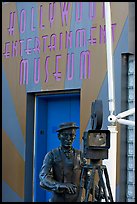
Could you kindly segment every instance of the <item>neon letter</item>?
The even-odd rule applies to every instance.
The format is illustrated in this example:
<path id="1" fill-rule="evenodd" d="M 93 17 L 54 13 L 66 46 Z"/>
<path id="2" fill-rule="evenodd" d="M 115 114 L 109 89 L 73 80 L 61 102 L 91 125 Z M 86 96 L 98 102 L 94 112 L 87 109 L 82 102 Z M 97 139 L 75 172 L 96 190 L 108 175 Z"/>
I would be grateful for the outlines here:
<path id="1" fill-rule="evenodd" d="M 55 2 L 51 3 L 49 5 L 49 15 L 50 27 L 52 26 L 54 19 L 55 16 L 54 15 L 55 5 L 54 7 Z"/>
<path id="2" fill-rule="evenodd" d="M 10 53 L 8 49 L 9 47 L 10 42 L 6 42 L 5 45 L 5 53 L 2 54 L 6 57 L 4 58 L 9 58 L 10 57 Z"/>
<path id="3" fill-rule="evenodd" d="M 100 24 L 100 44 L 104 43 L 103 42 L 103 39 L 105 44 L 106 42 L 106 26 L 104 24 L 104 30 L 101 26 Z"/>
<path id="4" fill-rule="evenodd" d="M 70 48 L 72 48 L 72 31 L 69 32 L 69 34 L 66 30 L 66 48 L 68 48 L 68 42 L 69 40 Z"/>
<path id="5" fill-rule="evenodd" d="M 19 40 L 20 44 L 20 56 L 22 56 L 22 43 L 25 41 L 23 40 Z"/>
<path id="6" fill-rule="evenodd" d="M 14 35 L 14 29 L 15 23 L 16 13 L 15 12 L 11 12 L 10 15 L 10 22 L 8 30 L 10 35 Z"/>
<path id="7" fill-rule="evenodd" d="M 70 54 L 67 54 L 67 68 L 68 66 L 67 73 L 67 78 L 68 80 L 72 80 L 73 79 L 74 71 L 74 53 L 71 54 L 72 59 L 71 62 L 71 67 L 70 64 Z M 70 72 L 70 66 L 71 68 L 71 75 Z"/>
<path id="8" fill-rule="evenodd" d="M 37 50 L 39 54 L 40 52 L 40 41 L 38 37 L 35 37 L 34 48 L 35 49 L 33 49 L 36 54 Z"/>
<path id="9" fill-rule="evenodd" d="M 82 2 L 76 2 L 76 21 L 79 22 L 82 20 Z M 78 9 L 79 10 L 81 10 L 79 12 L 80 13 L 78 18 Z M 79 6 L 81 8 L 79 9 Z"/>
<path id="10" fill-rule="evenodd" d="M 55 73 L 53 73 L 54 76 L 56 81 L 60 81 L 61 79 L 61 72 L 58 71 L 59 67 L 58 69 L 58 61 L 60 57 L 61 59 L 61 55 L 56 55 L 56 66 Z"/>
<path id="11" fill-rule="evenodd" d="M 63 27 L 66 21 L 66 26 L 68 23 L 68 14 L 70 7 L 70 3 L 68 2 L 63 2 L 65 3 L 60 3 L 61 12 L 62 16 L 62 25 Z"/>
<path id="12" fill-rule="evenodd" d="M 37 84 L 39 83 L 40 77 L 40 58 L 38 58 L 38 72 L 37 70 L 36 61 L 36 57 L 34 60 L 34 83 Z M 39 75 L 38 76 L 36 80 L 36 75 Z M 37 72 L 37 74 L 35 73 Z"/>
<path id="13" fill-rule="evenodd" d="M 96 2 L 90 2 L 89 5 L 89 16 L 90 20 L 93 20 L 96 16 Z"/>
<path id="14" fill-rule="evenodd" d="M 43 30 L 45 26 L 42 24 L 42 4 L 40 7 L 40 26 L 41 30 Z"/>
<path id="15" fill-rule="evenodd" d="M 46 40 L 48 36 L 49 35 L 44 35 L 46 36 L 42 36 L 43 40 L 43 51 L 45 54 L 46 50 Z"/>
<path id="16" fill-rule="evenodd" d="M 12 42 L 12 57 L 17 56 L 18 50 L 17 51 L 18 42 L 16 40 L 14 44 L 14 42 Z"/>
<path id="17" fill-rule="evenodd" d="M 31 31 L 35 31 L 34 22 L 34 8 L 32 6 L 31 13 Z"/>
<path id="18" fill-rule="evenodd" d="M 79 40 L 78 42 L 79 38 L 78 39 L 80 33 L 80 47 L 82 46 L 82 35 L 84 39 L 83 41 L 84 47 L 86 44 L 86 33 L 85 29 L 78 29 L 76 32 L 76 47 L 78 47 L 79 45 Z"/>
<path id="19" fill-rule="evenodd" d="M 46 74 L 45 81 L 47 84 L 48 80 L 49 73 L 48 70 L 48 61 L 50 57 L 51 56 L 47 56 L 45 62 L 45 70 Z"/>
<path id="20" fill-rule="evenodd" d="M 96 38 L 93 38 L 93 30 L 96 30 L 96 27 L 91 27 L 90 32 L 90 36 L 89 43 L 93 45 L 94 44 L 96 44 Z"/>
<path id="21" fill-rule="evenodd" d="M 56 50 L 56 34 L 52 34 L 50 37 L 50 45 L 48 46 L 51 52 L 53 49 Z M 53 46 L 52 44 L 52 38 L 54 42 Z"/>
<path id="22" fill-rule="evenodd" d="M 28 60 L 24 59 L 22 61 L 21 59 L 20 66 L 20 86 L 23 82 L 25 85 L 25 81 L 27 85 L 28 83 Z M 22 68 L 24 71 L 24 74 L 22 74 L 22 73 Z M 24 69 L 22 67 L 24 64 Z M 23 78 L 23 76 L 24 76 L 24 77 Z M 23 79 L 24 79 L 24 80 L 23 81 Z"/>
<path id="23" fill-rule="evenodd" d="M 87 64 L 88 72 L 88 77 L 89 79 L 90 77 L 90 52 L 88 51 L 82 51 L 80 55 L 80 79 L 82 79 L 83 75 L 83 71 L 82 67 L 83 67 L 82 65 L 84 64 L 84 78 L 85 80 L 87 77 L 87 71 L 86 66 Z M 86 56 L 88 59 L 88 64 L 86 58 Z M 84 60 L 84 63 L 83 62 Z"/>
<path id="24" fill-rule="evenodd" d="M 26 11 L 23 9 L 22 8 L 20 15 L 20 33 L 24 33 L 26 28 Z M 22 25 L 23 23 L 23 27 Z"/>
<path id="25" fill-rule="evenodd" d="M 27 42 L 26 46 L 26 50 L 24 51 L 28 54 L 31 54 L 31 49 L 29 47 L 29 43 L 32 39 L 33 38 L 28 38 L 26 44 Z"/>

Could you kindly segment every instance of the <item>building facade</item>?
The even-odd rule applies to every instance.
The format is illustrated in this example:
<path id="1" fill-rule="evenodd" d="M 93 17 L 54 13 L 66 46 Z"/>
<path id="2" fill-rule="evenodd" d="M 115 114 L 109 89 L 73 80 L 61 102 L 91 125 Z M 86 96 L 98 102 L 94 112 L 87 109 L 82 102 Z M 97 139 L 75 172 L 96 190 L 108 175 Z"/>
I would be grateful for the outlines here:
<path id="1" fill-rule="evenodd" d="M 107 64 L 105 15 L 104 2 L 6 2 L 2 4 L 2 198 L 3 202 L 47 201 L 49 194 L 40 189 L 38 175 L 43 158 L 47 151 L 57 146 L 59 142 L 56 136 L 56 130 L 61 122 L 75 121 L 80 128 L 77 133 L 76 141 L 74 145 L 78 148 L 81 148 L 82 138 L 84 131 L 91 129 L 91 103 L 98 99 L 103 101 L 103 120 L 102 129 L 108 129 L 109 124 L 107 118 L 109 116 L 108 97 Z M 134 94 L 135 88 L 134 84 L 135 68 L 135 7 L 134 2 L 111 2 L 113 55 L 114 65 L 116 110 L 116 114 L 126 110 L 134 106 Z M 135 194 L 133 193 L 135 189 L 134 177 L 135 173 L 134 159 L 135 155 L 134 150 L 130 153 L 128 148 L 135 145 L 134 134 L 134 128 L 124 126 L 117 124 L 118 135 L 117 136 L 116 185 L 115 190 L 116 192 L 115 201 L 134 201 Z"/>

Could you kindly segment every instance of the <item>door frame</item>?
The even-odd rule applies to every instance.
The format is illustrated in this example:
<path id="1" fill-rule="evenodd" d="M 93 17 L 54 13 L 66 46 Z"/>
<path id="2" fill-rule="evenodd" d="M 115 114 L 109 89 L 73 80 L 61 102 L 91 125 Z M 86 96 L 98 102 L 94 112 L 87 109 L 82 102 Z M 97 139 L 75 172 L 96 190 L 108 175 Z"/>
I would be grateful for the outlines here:
<path id="1" fill-rule="evenodd" d="M 26 108 L 26 139 L 25 158 L 25 165 L 24 184 L 24 202 L 33 202 L 33 176 L 34 170 L 33 172 L 34 158 L 34 148 L 35 130 L 35 120 L 36 106 L 35 99 L 36 101 L 36 96 L 41 95 L 47 95 L 60 94 L 64 94 L 69 93 L 67 94 L 74 93 L 72 94 L 79 93 L 80 95 L 80 99 L 81 97 L 80 89 L 69 89 L 67 90 L 60 90 L 44 92 L 39 92 L 27 93 Z"/>

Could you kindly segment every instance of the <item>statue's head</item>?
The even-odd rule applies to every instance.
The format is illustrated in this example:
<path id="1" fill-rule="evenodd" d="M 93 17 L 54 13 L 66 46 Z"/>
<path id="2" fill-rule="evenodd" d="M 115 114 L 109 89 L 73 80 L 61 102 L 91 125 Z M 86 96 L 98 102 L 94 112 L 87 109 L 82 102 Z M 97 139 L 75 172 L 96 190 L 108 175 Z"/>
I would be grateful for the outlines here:
<path id="1" fill-rule="evenodd" d="M 69 147 L 67 148 L 71 147 L 76 136 L 76 129 L 80 128 L 77 126 L 76 125 L 74 122 L 65 122 L 67 123 L 62 123 L 59 127 L 58 131 L 57 129 L 58 135 L 58 137 L 60 141 L 62 146 L 67 147 Z"/>

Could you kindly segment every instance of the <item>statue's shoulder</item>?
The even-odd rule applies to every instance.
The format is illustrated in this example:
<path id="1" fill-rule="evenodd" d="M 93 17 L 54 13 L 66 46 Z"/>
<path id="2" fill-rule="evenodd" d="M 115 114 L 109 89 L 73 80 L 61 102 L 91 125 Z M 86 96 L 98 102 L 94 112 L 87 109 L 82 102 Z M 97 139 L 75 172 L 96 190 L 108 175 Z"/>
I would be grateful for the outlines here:
<path id="1" fill-rule="evenodd" d="M 54 148 L 56 149 L 53 149 L 48 152 L 47 153 L 45 156 L 44 160 L 46 161 L 49 160 L 54 160 L 57 156 L 58 158 L 59 152 L 59 148 Z"/>
<path id="2" fill-rule="evenodd" d="M 57 160 L 55 159 L 60 158 L 60 148 L 58 147 L 52 150 L 52 154 L 54 158 L 54 160 Z"/>
<path id="3" fill-rule="evenodd" d="M 52 153 L 54 154 L 59 153 L 59 148 L 58 147 L 56 148 L 51 150 Z"/>

